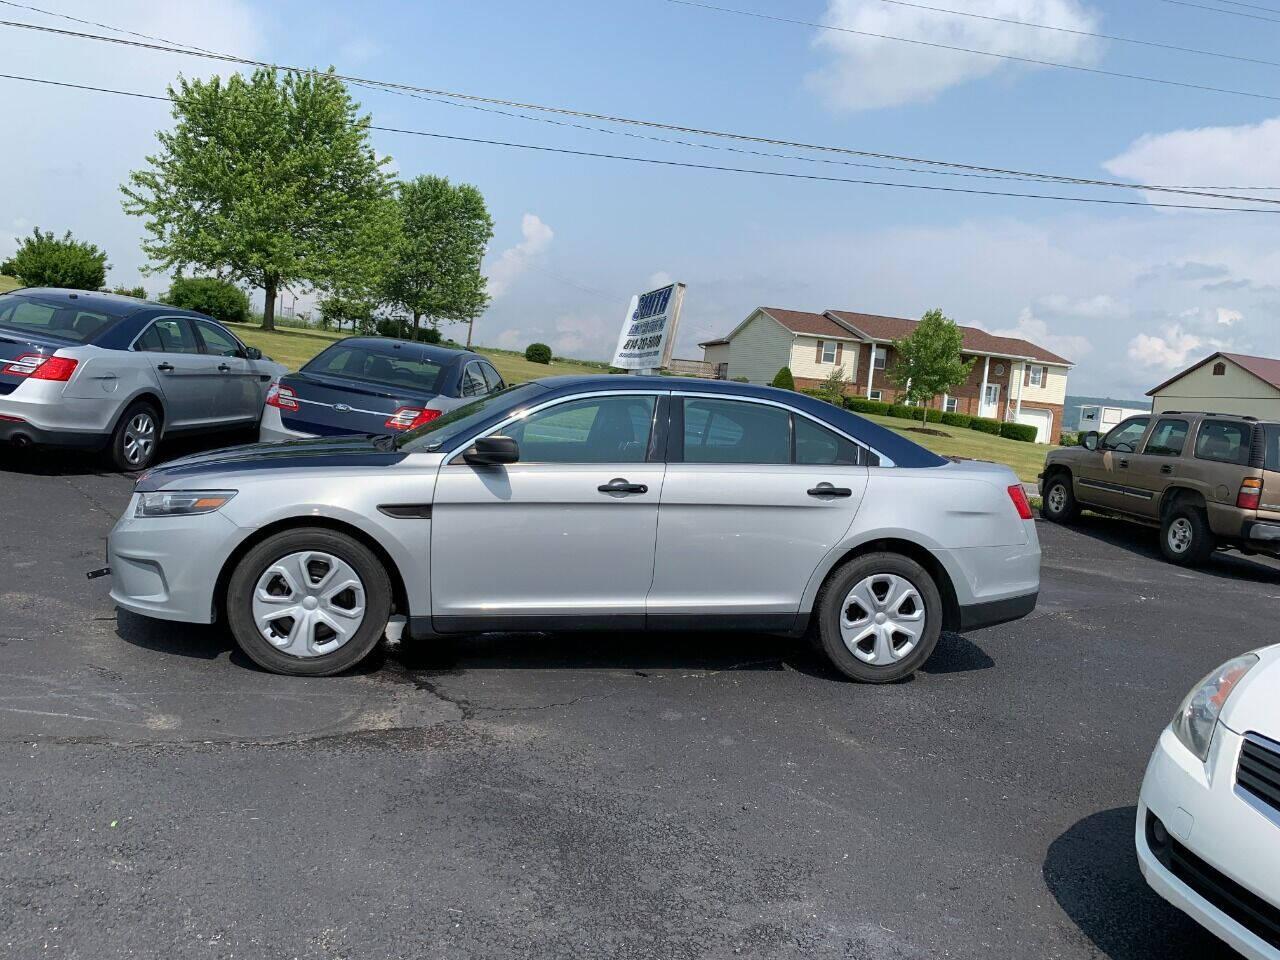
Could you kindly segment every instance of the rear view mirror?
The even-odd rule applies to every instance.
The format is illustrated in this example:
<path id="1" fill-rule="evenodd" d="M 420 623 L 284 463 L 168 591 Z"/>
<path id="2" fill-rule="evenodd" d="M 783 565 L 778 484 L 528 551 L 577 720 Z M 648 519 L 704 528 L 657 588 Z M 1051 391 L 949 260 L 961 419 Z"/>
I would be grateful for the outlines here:
<path id="1" fill-rule="evenodd" d="M 1081 436 L 1081 445 L 1088 450 L 1093 451 L 1097 450 L 1100 438 L 1098 431 L 1088 431 Z"/>
<path id="2" fill-rule="evenodd" d="M 499 465 L 519 462 L 519 450 L 517 442 L 511 437 L 493 435 L 477 439 L 462 455 L 465 462 L 474 465 Z"/>

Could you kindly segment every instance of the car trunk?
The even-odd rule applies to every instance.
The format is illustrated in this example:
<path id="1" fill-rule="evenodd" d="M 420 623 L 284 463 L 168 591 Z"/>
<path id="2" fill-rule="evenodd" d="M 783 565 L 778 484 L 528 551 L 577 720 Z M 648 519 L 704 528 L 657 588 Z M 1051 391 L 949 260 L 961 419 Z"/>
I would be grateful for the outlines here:
<path id="1" fill-rule="evenodd" d="M 26 379 L 26 374 L 15 374 L 6 372 L 9 362 L 25 354 L 33 354 L 52 355 L 57 349 L 73 345 L 65 340 L 51 337 L 45 337 L 25 331 L 0 326 L 0 395 L 11 393 Z"/>
<path id="2" fill-rule="evenodd" d="M 293 390 L 299 405 L 297 412 L 281 408 L 281 421 L 286 428 L 320 436 L 392 432 L 386 426 L 387 419 L 400 407 L 420 408 L 435 397 L 430 395 L 349 378 L 299 372 L 282 378 L 279 385 Z"/>

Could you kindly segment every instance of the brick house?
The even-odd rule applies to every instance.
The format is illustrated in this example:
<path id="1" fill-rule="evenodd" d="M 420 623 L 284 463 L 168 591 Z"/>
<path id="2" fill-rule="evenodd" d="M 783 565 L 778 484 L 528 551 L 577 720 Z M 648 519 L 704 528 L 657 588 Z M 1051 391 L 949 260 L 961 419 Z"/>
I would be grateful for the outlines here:
<path id="1" fill-rule="evenodd" d="M 769 383 L 781 367 L 790 366 L 798 388 L 819 386 L 836 366 L 843 370 L 848 383 L 845 393 L 895 403 L 899 393 L 887 374 L 895 358 L 893 342 L 910 334 L 919 321 L 836 310 L 819 313 L 760 307 L 755 310 L 727 336 L 701 344 L 706 358 L 724 379 L 744 378 L 753 383 Z M 976 360 L 968 380 L 932 404 L 945 410 L 1037 426 L 1037 441 L 1056 443 L 1061 432 L 1068 376 L 1072 363 L 1044 348 L 1023 339 L 995 336 L 975 327 L 961 326 L 963 357 Z"/>

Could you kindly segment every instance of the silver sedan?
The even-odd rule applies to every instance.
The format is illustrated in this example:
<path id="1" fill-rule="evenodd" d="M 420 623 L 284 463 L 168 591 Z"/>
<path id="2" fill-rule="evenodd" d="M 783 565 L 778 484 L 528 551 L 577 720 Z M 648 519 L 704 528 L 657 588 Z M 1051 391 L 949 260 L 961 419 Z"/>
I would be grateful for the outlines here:
<path id="1" fill-rule="evenodd" d="M 254 444 L 174 461 L 144 476 L 108 541 L 114 599 L 121 608 L 151 617 L 198 623 L 225 621 L 244 652 L 268 670 L 326 676 L 363 660 L 388 629 L 422 642 L 444 634 L 591 629 L 722 630 L 810 634 L 838 669 L 856 680 L 884 683 L 910 674 L 929 657 L 943 629 L 967 630 L 1020 617 L 1034 609 L 1039 585 L 1040 548 L 1023 487 L 1007 467 L 975 462 L 953 463 L 851 413 L 801 394 L 732 383 L 608 376 L 549 379 L 508 389 L 460 407 L 405 435 Z"/>

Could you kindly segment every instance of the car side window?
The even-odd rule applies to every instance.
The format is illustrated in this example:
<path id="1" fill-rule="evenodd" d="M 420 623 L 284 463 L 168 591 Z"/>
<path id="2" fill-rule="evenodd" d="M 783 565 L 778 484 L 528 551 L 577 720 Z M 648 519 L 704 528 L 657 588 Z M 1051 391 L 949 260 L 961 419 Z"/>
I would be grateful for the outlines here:
<path id="1" fill-rule="evenodd" d="M 537 411 L 503 430 L 503 434 L 516 440 L 520 449 L 520 463 L 640 463 L 646 460 L 656 398 L 642 394 L 605 397 L 595 397 L 563 403 Z"/>
<path id="2" fill-rule="evenodd" d="M 489 392 L 495 392 L 505 388 L 505 383 L 494 367 L 487 363 L 480 363 L 479 365 L 487 385 Z"/>
<path id="3" fill-rule="evenodd" d="M 135 344 L 135 349 L 145 351 L 175 353 L 198 353 L 199 349 L 194 332 L 187 321 L 179 318 L 166 318 L 155 320 Z"/>
<path id="4" fill-rule="evenodd" d="M 236 357 L 244 355 L 243 349 L 239 343 L 226 331 L 214 324 L 206 321 L 196 320 L 195 324 L 208 354 L 223 357 Z"/>
<path id="5" fill-rule="evenodd" d="M 462 397 L 480 397 L 490 391 L 481 372 L 479 363 L 471 362 L 464 369 L 460 392 Z"/>
<path id="6" fill-rule="evenodd" d="M 1157 423 L 1144 449 L 1144 453 L 1148 455 L 1175 457 L 1180 456 L 1184 447 L 1189 428 L 1188 421 L 1176 419 L 1161 419 Z"/>
<path id="7" fill-rule="evenodd" d="M 795 444 L 795 463 L 803 465 L 859 465 L 865 462 L 863 449 L 852 441 L 820 426 L 802 416 L 794 415 Z"/>
<path id="8" fill-rule="evenodd" d="M 684 424 L 683 459 L 688 463 L 753 464 L 791 464 L 791 415 L 787 410 L 769 405 L 733 400 L 686 398 L 683 403 Z"/>
<path id="9" fill-rule="evenodd" d="M 1136 417 L 1125 421 L 1115 427 L 1106 434 L 1099 446 L 1100 450 L 1114 450 L 1120 452 L 1134 452 L 1138 443 L 1150 422 L 1150 417 Z"/>
<path id="10" fill-rule="evenodd" d="M 1193 453 L 1196 458 L 1240 465 L 1245 465 L 1249 461 L 1252 438 L 1252 426 L 1238 422 L 1205 420 L 1198 431 Z"/>

